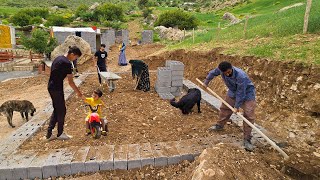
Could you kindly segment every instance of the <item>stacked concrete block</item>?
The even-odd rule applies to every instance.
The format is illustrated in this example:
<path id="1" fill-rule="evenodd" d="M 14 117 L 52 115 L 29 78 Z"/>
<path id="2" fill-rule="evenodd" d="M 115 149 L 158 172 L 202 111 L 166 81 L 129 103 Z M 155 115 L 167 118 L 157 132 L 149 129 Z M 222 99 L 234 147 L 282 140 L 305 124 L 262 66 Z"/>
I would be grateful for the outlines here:
<path id="1" fill-rule="evenodd" d="M 171 99 L 175 97 L 173 96 L 180 96 L 182 91 L 183 85 L 184 64 L 183 63 L 179 61 L 167 60 L 166 63 L 166 67 L 159 67 L 158 70 L 156 86 L 155 87 L 156 91 L 162 99 Z"/>
<path id="2" fill-rule="evenodd" d="M 151 30 L 144 30 L 142 33 L 142 44 L 148 44 L 153 43 L 153 31 Z"/>
<path id="3" fill-rule="evenodd" d="M 158 67 L 157 76 L 157 80 L 155 85 L 155 89 L 156 91 L 162 99 L 170 99 L 174 98 L 170 92 L 171 92 L 171 80 L 172 82 L 171 75 L 171 69 L 166 67 Z"/>
<path id="4" fill-rule="evenodd" d="M 184 64 L 182 62 L 178 61 L 175 61 L 170 60 L 166 61 L 166 67 L 169 67 L 171 70 L 172 81 L 171 86 L 171 90 L 170 92 L 175 96 L 180 96 L 182 91 L 183 83 L 183 82 Z"/>

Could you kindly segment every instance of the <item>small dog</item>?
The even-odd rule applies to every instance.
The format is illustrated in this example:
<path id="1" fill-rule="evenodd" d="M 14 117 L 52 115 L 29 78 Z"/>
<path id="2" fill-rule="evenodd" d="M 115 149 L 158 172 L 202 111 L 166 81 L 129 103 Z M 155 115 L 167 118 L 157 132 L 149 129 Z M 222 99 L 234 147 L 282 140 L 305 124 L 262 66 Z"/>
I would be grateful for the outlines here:
<path id="1" fill-rule="evenodd" d="M 199 89 L 195 88 L 190 88 L 192 89 L 189 89 L 187 94 L 181 98 L 177 103 L 175 100 L 175 98 L 174 98 L 170 100 L 170 104 L 175 107 L 180 109 L 181 110 L 183 114 L 189 114 L 196 103 L 198 108 L 198 113 L 201 113 L 200 107 L 201 97 L 201 92 Z"/>
<path id="2" fill-rule="evenodd" d="M 5 116 L 6 116 L 9 124 L 12 128 L 16 127 L 12 124 L 13 111 L 21 112 L 20 113 L 23 119 L 26 119 L 27 122 L 28 120 L 28 114 L 29 112 L 32 117 L 34 114 L 35 111 L 36 113 L 36 109 L 34 106 L 30 101 L 24 100 L 11 100 L 4 102 L 0 107 L 0 116 L 1 114 Z M 25 118 L 24 116 L 25 114 Z"/>

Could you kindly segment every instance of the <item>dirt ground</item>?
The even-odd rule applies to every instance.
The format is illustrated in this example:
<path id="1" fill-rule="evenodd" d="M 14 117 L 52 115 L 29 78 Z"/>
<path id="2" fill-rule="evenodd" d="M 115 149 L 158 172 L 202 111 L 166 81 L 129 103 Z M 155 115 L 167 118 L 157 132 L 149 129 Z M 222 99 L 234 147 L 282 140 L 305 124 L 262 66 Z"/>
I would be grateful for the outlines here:
<path id="1" fill-rule="evenodd" d="M 150 92 L 134 91 L 134 82 L 130 74 L 123 74 L 121 79 L 117 84 L 117 88 L 113 93 L 109 93 L 104 89 L 105 94 L 102 99 L 106 104 L 106 108 L 103 113 L 107 118 L 109 122 L 109 136 L 96 140 L 89 136 L 85 136 L 85 128 L 84 119 L 88 113 L 88 109 L 80 106 L 86 104 L 81 102 L 74 94 L 67 103 L 67 110 L 65 132 L 75 137 L 71 140 L 66 142 L 56 141 L 48 143 L 39 139 L 46 134 L 46 128 L 21 147 L 24 149 L 39 149 L 44 148 L 48 149 L 75 146 L 83 146 L 83 141 L 88 145 L 121 144 L 128 144 L 150 142 L 154 143 L 158 142 L 174 141 L 178 140 L 209 136 L 207 129 L 217 120 L 217 111 L 205 104 L 202 104 L 202 113 L 197 113 L 195 105 L 194 113 L 190 115 L 183 115 L 180 110 L 171 106 L 168 100 L 161 100 L 153 88 Z M 97 88 L 97 77 L 95 76 L 89 76 L 81 87 L 81 89 L 86 96 L 91 96 L 92 92 Z M 151 86 L 154 87 L 155 77 L 155 72 L 151 76 Z M 231 131 L 235 131 L 240 134 L 241 132 L 234 129 L 229 129 L 224 133 L 231 133 Z"/>
<path id="2" fill-rule="evenodd" d="M 0 82 L 0 104 L 8 100 L 28 100 L 32 102 L 37 110 L 42 109 L 47 103 L 49 96 L 47 89 L 47 85 L 48 77 L 41 75 L 36 77 L 19 79 L 9 80 L 5 82 Z M 4 138 L 10 134 L 13 130 L 15 130 L 25 122 L 21 117 L 19 112 L 14 112 L 13 119 L 13 124 L 17 127 L 13 128 L 10 127 L 5 116 L 0 116 L 0 138 Z"/>
<path id="3" fill-rule="evenodd" d="M 211 169 L 219 169 L 232 179 L 244 179 L 250 177 L 254 179 L 286 179 L 288 174 L 292 179 L 315 179 L 320 178 L 320 66 L 306 65 L 293 62 L 284 62 L 270 61 L 253 57 L 247 57 L 231 56 L 220 54 L 220 48 L 208 52 L 179 50 L 160 54 L 154 53 L 164 48 L 160 45 L 155 45 L 135 46 L 127 48 L 127 59 L 143 59 L 149 66 L 150 70 L 155 70 L 160 66 L 164 66 L 166 60 L 179 60 L 185 64 L 185 77 L 195 82 L 195 78 L 204 79 L 208 72 L 215 67 L 223 60 L 230 60 L 234 65 L 246 70 L 256 87 L 258 107 L 256 111 L 257 123 L 267 129 L 271 137 L 284 141 L 288 144 L 283 150 L 292 158 L 285 162 L 278 153 L 268 146 L 256 149 L 254 153 L 244 152 L 240 149 L 229 146 L 219 146 L 219 150 L 207 150 L 212 158 L 207 160 L 212 166 L 202 172 L 212 173 Z M 44 135 L 44 129 L 29 141 L 23 145 L 22 149 L 46 149 L 82 145 L 84 141 L 89 145 L 118 144 L 186 139 L 197 137 L 208 136 L 206 129 L 217 120 L 217 112 L 207 106 L 203 105 L 203 113 L 199 114 L 195 113 L 189 116 L 183 116 L 178 110 L 171 107 L 167 101 L 160 100 L 154 91 L 146 93 L 132 90 L 134 85 L 129 73 L 120 74 L 123 78 L 118 83 L 115 93 L 106 93 L 103 98 L 107 105 L 106 116 L 110 123 L 110 135 L 97 140 L 84 136 L 84 118 L 86 114 L 86 109 L 80 106 L 84 103 L 74 96 L 67 102 L 66 132 L 74 136 L 72 140 L 64 143 L 56 141 L 49 144 L 39 141 L 40 137 Z M 191 179 L 201 164 L 201 160 L 190 163 L 184 163 L 177 165 L 163 168 L 145 167 L 140 170 L 122 171 L 111 171 L 68 177 L 66 178 L 95 179 Z M 0 84 L 0 95 L 1 101 L 10 98 L 9 89 L 13 92 L 22 93 L 22 97 L 31 97 L 29 91 L 14 88 L 22 85 L 25 80 L 20 80 L 10 85 Z M 112 47 L 109 55 L 108 68 L 113 71 L 130 72 L 130 66 L 122 67 L 117 66 L 118 51 L 117 47 Z M 97 75 L 90 75 L 81 88 L 86 96 L 90 96 L 91 92 L 97 87 Z M 220 78 L 218 78 L 208 86 L 220 95 L 224 96 L 226 89 Z M 242 133 L 240 129 L 229 125 L 222 133 L 241 137 Z M 81 72 L 96 72 L 90 61 L 79 67 Z M 43 87 L 46 94 L 46 81 L 43 86 L 33 89 L 29 87 L 33 93 Z M 257 174 L 251 174 L 243 169 L 254 169 Z M 155 75 L 151 73 L 152 83 L 155 79 Z M 8 127 L 5 119 L 0 122 Z M 220 171 L 214 171 L 218 176 Z M 247 176 L 241 176 L 244 171 Z"/>

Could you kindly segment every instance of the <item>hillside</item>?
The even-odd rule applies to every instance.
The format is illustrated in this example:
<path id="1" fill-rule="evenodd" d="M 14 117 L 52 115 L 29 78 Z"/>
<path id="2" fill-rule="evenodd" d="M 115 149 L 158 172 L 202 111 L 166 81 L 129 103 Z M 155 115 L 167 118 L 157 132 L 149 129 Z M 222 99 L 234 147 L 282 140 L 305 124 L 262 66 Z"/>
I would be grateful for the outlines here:
<path id="1" fill-rule="evenodd" d="M 308 30 L 308 34 L 302 35 L 303 24 L 305 9 L 305 3 L 304 5 L 279 12 L 280 9 L 299 2 L 306 2 L 299 0 L 278 1 L 272 0 L 257 0 L 250 3 L 245 3 L 232 8 L 227 8 L 216 12 L 217 16 L 214 20 L 213 27 L 206 28 L 207 32 L 202 32 L 196 33 L 194 44 L 192 38 L 170 46 L 169 49 L 190 48 L 194 48 L 209 49 L 217 47 L 224 47 L 224 53 L 242 55 L 251 55 L 278 60 L 297 60 L 309 63 L 313 63 L 320 64 L 320 40 L 319 36 L 320 28 L 320 1 L 313 2 L 310 14 Z M 224 12 L 231 12 L 242 21 L 238 24 L 229 26 L 229 22 L 221 19 Z M 249 17 L 246 34 L 244 32 L 245 17 L 247 14 Z M 219 22 L 221 22 L 221 29 L 216 28 Z"/>

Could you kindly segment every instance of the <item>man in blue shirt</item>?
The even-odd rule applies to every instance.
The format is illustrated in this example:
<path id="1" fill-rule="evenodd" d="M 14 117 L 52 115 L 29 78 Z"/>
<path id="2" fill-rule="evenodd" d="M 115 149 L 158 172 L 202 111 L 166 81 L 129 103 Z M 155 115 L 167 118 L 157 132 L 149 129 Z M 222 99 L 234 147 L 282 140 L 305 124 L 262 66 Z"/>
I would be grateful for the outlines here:
<path id="1" fill-rule="evenodd" d="M 207 86 L 212 79 L 220 74 L 228 89 L 227 95 L 225 101 L 236 109 L 238 113 L 241 107 L 244 111 L 244 117 L 248 119 L 252 123 L 254 123 L 256 102 L 255 99 L 255 88 L 253 84 L 246 73 L 242 70 L 238 68 L 231 65 L 231 63 L 225 61 L 220 63 L 218 67 L 210 71 L 205 80 L 204 83 Z M 220 106 L 219 121 L 215 124 L 208 130 L 213 131 L 222 130 L 225 125 L 233 113 L 234 112 L 222 103 L 221 108 Z M 246 150 L 251 151 L 254 149 L 251 143 L 251 138 L 252 138 L 251 134 L 252 128 L 244 122 L 243 124 L 244 140 L 244 145 Z"/>

